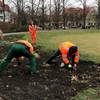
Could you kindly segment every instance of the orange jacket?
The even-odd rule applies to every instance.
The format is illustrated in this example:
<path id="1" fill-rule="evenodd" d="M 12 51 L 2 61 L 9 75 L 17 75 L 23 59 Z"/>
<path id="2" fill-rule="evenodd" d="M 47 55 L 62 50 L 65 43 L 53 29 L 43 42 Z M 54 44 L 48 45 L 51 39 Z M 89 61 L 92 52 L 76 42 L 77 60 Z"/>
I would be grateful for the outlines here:
<path id="1" fill-rule="evenodd" d="M 60 44 L 59 48 L 62 55 L 62 57 L 63 61 L 67 64 L 70 62 L 68 58 L 69 47 L 70 48 L 75 45 L 70 42 L 63 42 L 65 43 Z M 75 53 L 75 57 L 74 62 L 77 63 L 79 62 L 79 53 L 78 51 Z"/>
<path id="2" fill-rule="evenodd" d="M 20 43 L 25 45 L 25 46 L 29 48 L 30 53 L 32 53 L 33 55 L 34 51 L 33 46 L 30 44 L 32 43 L 30 43 L 26 40 L 19 40 L 15 42 Z"/>
<path id="3" fill-rule="evenodd" d="M 36 36 L 37 28 L 34 26 L 33 25 L 29 25 L 29 29 L 28 27 L 30 33 L 31 33 L 32 42 L 35 43 L 36 43 Z"/>
<path id="4" fill-rule="evenodd" d="M 37 31 L 37 28 L 35 26 L 31 25 L 29 25 L 29 32 L 32 33 Z"/>

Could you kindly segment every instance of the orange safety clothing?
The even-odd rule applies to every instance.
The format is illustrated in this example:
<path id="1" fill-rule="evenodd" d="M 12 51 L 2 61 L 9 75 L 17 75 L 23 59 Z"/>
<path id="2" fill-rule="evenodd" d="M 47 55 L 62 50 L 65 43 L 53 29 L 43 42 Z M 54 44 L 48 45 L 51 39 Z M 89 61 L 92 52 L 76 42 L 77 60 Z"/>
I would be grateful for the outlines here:
<path id="1" fill-rule="evenodd" d="M 62 57 L 63 61 L 67 64 L 70 62 L 68 58 L 68 54 L 69 50 L 72 46 L 76 46 L 70 42 L 65 42 L 61 44 L 60 44 L 59 48 L 62 55 Z M 78 50 L 75 54 L 74 62 L 77 63 L 79 62 L 79 54 Z"/>
<path id="2" fill-rule="evenodd" d="M 31 34 L 31 38 L 34 45 L 36 42 L 36 34 L 37 30 L 36 26 L 30 25 L 29 26 L 29 31 Z"/>
<path id="3" fill-rule="evenodd" d="M 16 43 L 20 43 L 25 45 L 27 48 L 28 46 L 28 48 L 31 54 L 32 53 L 33 55 L 34 51 L 33 46 L 30 44 L 32 43 L 30 43 L 26 40 L 19 40 L 17 41 L 16 42 Z"/>

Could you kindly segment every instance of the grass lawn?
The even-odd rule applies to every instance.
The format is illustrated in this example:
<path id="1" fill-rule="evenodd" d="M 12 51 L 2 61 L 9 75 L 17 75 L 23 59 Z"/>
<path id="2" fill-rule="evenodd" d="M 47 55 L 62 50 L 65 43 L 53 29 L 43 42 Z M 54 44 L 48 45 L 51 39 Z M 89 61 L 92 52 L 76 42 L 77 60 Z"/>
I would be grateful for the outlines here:
<path id="1" fill-rule="evenodd" d="M 86 90 L 82 91 L 76 95 L 76 96 L 71 99 L 72 100 L 100 100 L 100 87 L 96 87 L 98 88 L 90 88 Z"/>
<path id="2" fill-rule="evenodd" d="M 53 31 L 40 31 L 37 33 L 37 44 L 43 47 L 41 49 L 45 51 L 48 53 L 48 56 L 50 54 L 53 53 L 54 50 L 56 50 L 61 42 L 70 41 L 72 42 L 75 44 L 79 47 L 80 56 L 81 60 L 85 60 L 85 61 L 93 61 L 97 63 L 100 63 L 100 30 L 93 30 L 92 28 L 91 30 L 82 30 L 82 29 L 69 29 L 69 30 L 65 30 L 65 31 L 64 30 L 53 30 Z M 91 79 L 88 78 L 86 78 L 89 79 L 90 81 L 89 81 L 89 88 L 87 87 L 87 89 L 83 87 L 85 85 L 85 83 L 82 83 L 82 90 L 78 87 L 79 90 L 74 92 L 79 92 L 79 93 L 77 93 L 77 95 L 74 97 L 71 98 L 70 100 L 100 100 L 100 86 L 98 85 L 98 87 L 95 88 L 92 88 L 92 87 L 90 88 L 90 85 L 92 86 L 90 82 L 92 81 L 91 79 L 94 79 L 95 77 L 99 77 L 99 74 L 98 74 L 99 72 L 96 72 L 97 70 L 96 71 L 93 70 L 93 71 L 86 70 L 88 71 L 88 73 L 85 73 L 86 75 L 89 75 Z M 25 35 L 20 35 L 19 34 L 15 36 L 15 35 L 14 35 L 10 37 L 10 36 L 8 37 L 9 39 L 7 40 L 16 41 L 16 39 L 21 39 L 22 37 L 23 39 L 28 39 L 29 41 L 31 41 L 30 33 L 27 32 L 25 32 Z M 93 84 L 99 83 L 97 82 L 98 81 L 98 79 L 95 79 L 96 80 L 96 83 L 95 83 L 95 81 L 93 80 L 94 82 Z M 84 66 L 87 67 L 87 65 L 86 64 L 88 64 L 87 62 L 86 64 L 83 64 L 83 66 L 82 67 Z M 100 67 L 99 65 L 95 67 L 95 69 L 97 69 L 97 67 Z M 75 84 L 75 87 L 77 86 L 77 84 Z M 81 85 L 81 84 L 78 84 L 78 86 Z M 68 93 L 72 91 L 72 88 L 71 91 L 68 92 Z M 26 79 L 25 79 L 25 82 L 26 82 Z M 86 79 L 83 79 L 85 81 Z M 69 85 L 68 88 L 70 88 Z M 3 53 L 1 52 L 1 54 Z M 93 66 L 92 68 L 94 68 Z M 84 75 L 84 73 L 82 75 Z M 93 73 L 95 73 L 94 75 Z M 45 73 L 44 75 L 46 75 Z M 67 93 L 67 91 L 65 93 Z M 8 76 L 7 79 L 8 79 Z M 71 84 L 74 85 L 74 84 Z M 67 85 L 65 86 L 66 87 Z M 66 94 L 69 95 L 69 94 Z M 54 78 L 56 78 L 54 77 Z M 37 79 L 37 80 L 39 80 Z M 79 91 L 80 90 L 80 92 Z M 15 92 L 17 92 L 15 91 Z M 7 38 L 7 37 L 6 37 Z M 4 52 L 4 51 L 3 51 Z M 3 55 L 2 55 L 3 56 Z M 47 56 L 47 55 L 46 55 Z M 42 58 L 41 58 L 42 59 Z M 86 65 L 86 66 L 85 65 Z M 90 65 L 91 66 L 91 65 Z M 88 66 L 89 67 L 89 66 Z M 99 68 L 98 68 L 99 69 Z M 82 70 L 83 71 L 83 70 Z M 90 72 L 91 72 L 91 73 Z M 55 73 L 54 73 L 55 74 Z M 59 73 L 58 73 L 59 74 Z M 80 74 L 80 73 L 79 73 Z M 90 74 L 89 74 L 90 73 Z M 92 75 L 93 74 L 93 75 Z M 48 77 L 47 77 L 48 78 Z M 29 78 L 30 79 L 30 78 Z M 2 79 L 1 80 L 2 80 Z M 61 79 L 62 80 L 62 79 Z M 34 80 L 33 80 L 34 81 Z M 55 84 L 54 84 L 55 85 Z M 87 85 L 86 85 L 87 86 Z M 95 85 L 94 85 L 95 86 Z M 97 85 L 96 85 L 97 86 Z M 33 86 L 32 86 L 33 87 Z M 77 89 L 77 88 L 76 88 Z M 84 90 L 83 89 L 84 89 Z M 86 90 L 85 90 L 86 89 Z M 10 90 L 11 91 L 11 90 Z M 31 95 L 30 95 L 31 96 Z"/>
<path id="3" fill-rule="evenodd" d="M 97 63 L 100 63 L 100 30 L 92 30 L 94 29 L 89 30 L 75 29 L 71 29 L 67 30 L 62 30 L 46 31 L 41 31 L 37 33 L 37 44 L 38 44 L 44 47 L 44 50 L 47 51 L 56 50 L 61 42 L 68 41 L 70 41 L 77 45 L 79 48 L 80 56 L 81 54 L 80 58 L 83 60 L 93 61 Z M 30 36 L 27 32 L 26 35 L 22 38 L 28 38 L 26 39 L 30 40 Z"/>
<path id="4" fill-rule="evenodd" d="M 37 44 L 42 46 L 44 47 L 43 50 L 49 52 L 47 51 L 52 51 L 57 49 L 60 43 L 66 41 L 70 41 L 77 45 L 79 48 L 80 56 L 81 60 L 90 61 L 92 61 L 96 63 L 100 63 L 100 30 L 89 30 L 73 29 L 74 30 L 70 29 L 68 29 L 70 30 L 67 30 L 63 31 L 65 30 L 51 31 L 42 31 L 37 33 Z M 82 91 L 76 95 L 76 96 L 71 99 L 74 100 L 100 100 L 100 87 L 96 87 L 98 88 L 90 88 L 86 90 Z M 22 38 L 26 38 L 30 40 L 30 36 L 27 32 L 26 35 Z"/>

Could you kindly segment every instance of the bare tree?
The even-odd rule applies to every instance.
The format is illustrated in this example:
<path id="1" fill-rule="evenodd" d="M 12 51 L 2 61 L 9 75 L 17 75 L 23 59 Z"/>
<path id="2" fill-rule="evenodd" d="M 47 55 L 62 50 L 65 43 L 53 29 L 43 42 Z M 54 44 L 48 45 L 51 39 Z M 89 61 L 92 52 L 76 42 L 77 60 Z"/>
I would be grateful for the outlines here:
<path id="1" fill-rule="evenodd" d="M 5 0 L 2 0 L 3 4 L 3 21 L 5 24 Z"/>
<path id="2" fill-rule="evenodd" d="M 87 3 L 87 0 L 79 0 L 81 3 L 83 7 L 83 29 L 87 28 L 86 27 L 86 15 L 87 17 L 86 13 L 87 4 L 86 6 Z"/>
<path id="3" fill-rule="evenodd" d="M 63 0 L 63 26 L 65 30 L 65 0 Z"/>
<path id="4" fill-rule="evenodd" d="M 37 24 L 37 20 L 38 8 L 39 10 L 41 0 L 36 1 L 38 0 L 30 0 L 28 1 L 29 5 L 28 3 L 26 7 L 27 9 L 27 13 L 29 17 L 29 21 L 28 22 L 32 21 L 34 23 L 32 24 Z"/>
<path id="5" fill-rule="evenodd" d="M 35 17 L 35 11 L 34 7 L 36 0 L 31 0 L 30 4 L 31 2 L 31 19 L 34 23 Z"/>
<path id="6" fill-rule="evenodd" d="M 54 18 L 56 28 L 59 28 L 59 24 L 61 11 L 61 0 L 54 0 L 55 12 L 55 16 L 54 14 L 55 18 L 55 20 Z"/>
<path id="7" fill-rule="evenodd" d="M 66 20 L 66 16 L 65 12 L 67 3 L 69 0 L 62 0 L 63 8 L 63 26 L 65 30 Z"/>
<path id="8" fill-rule="evenodd" d="M 98 6 L 98 10 L 97 19 L 97 28 L 99 28 L 100 30 L 100 0 L 97 1 Z"/>
<path id="9" fill-rule="evenodd" d="M 49 27 L 51 30 L 51 16 L 52 18 L 51 13 L 51 0 L 50 1 L 50 6 L 49 11 L 50 9 L 50 15 L 49 19 L 50 23 L 48 24 L 50 24 Z"/>
<path id="10" fill-rule="evenodd" d="M 27 23 L 26 21 L 25 12 L 25 5 L 26 1 L 22 0 L 9 0 L 9 2 L 11 2 L 15 5 L 17 12 L 17 16 L 18 14 L 17 20 L 18 24 L 19 24 L 23 25 Z"/>
<path id="11" fill-rule="evenodd" d="M 44 16 L 44 8 L 45 10 L 44 5 L 44 0 L 42 0 L 42 25 L 43 31 L 45 26 L 44 25 L 44 19 L 45 21 Z"/>

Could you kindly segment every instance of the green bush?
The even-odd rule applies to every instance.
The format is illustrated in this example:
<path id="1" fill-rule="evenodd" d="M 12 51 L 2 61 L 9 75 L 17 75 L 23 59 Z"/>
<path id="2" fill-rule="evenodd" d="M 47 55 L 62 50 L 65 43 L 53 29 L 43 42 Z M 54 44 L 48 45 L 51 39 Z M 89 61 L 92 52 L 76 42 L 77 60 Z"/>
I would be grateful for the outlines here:
<path id="1" fill-rule="evenodd" d="M 15 31 L 22 32 L 28 31 L 28 25 L 22 25 L 24 26 L 19 26 L 17 30 Z"/>
<path id="2" fill-rule="evenodd" d="M 28 29 L 28 25 L 22 25 L 24 26 L 21 25 L 9 23 L 2 23 L 1 21 L 0 25 L 0 29 L 5 33 L 14 32 L 21 32 L 29 30 Z"/>

